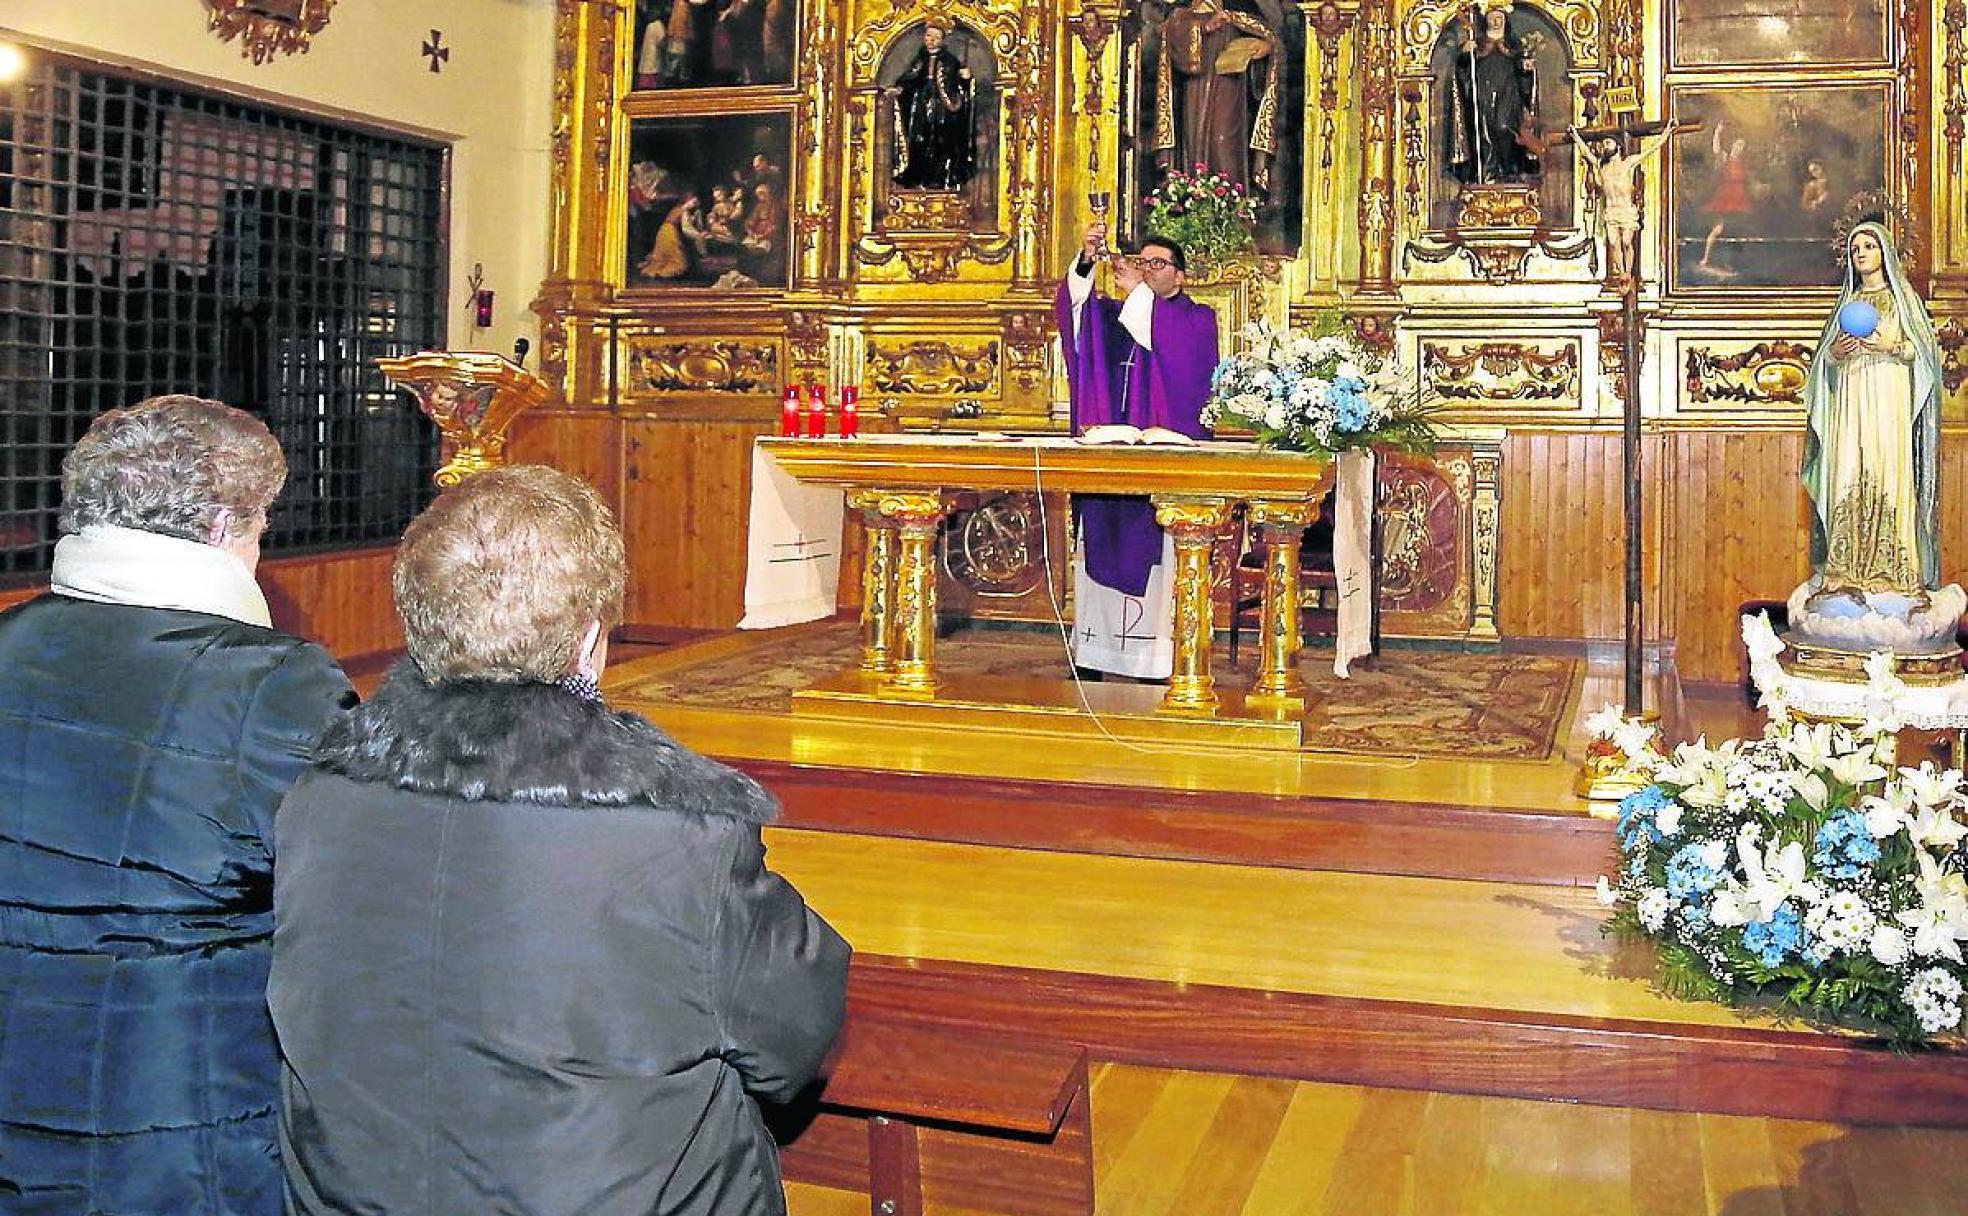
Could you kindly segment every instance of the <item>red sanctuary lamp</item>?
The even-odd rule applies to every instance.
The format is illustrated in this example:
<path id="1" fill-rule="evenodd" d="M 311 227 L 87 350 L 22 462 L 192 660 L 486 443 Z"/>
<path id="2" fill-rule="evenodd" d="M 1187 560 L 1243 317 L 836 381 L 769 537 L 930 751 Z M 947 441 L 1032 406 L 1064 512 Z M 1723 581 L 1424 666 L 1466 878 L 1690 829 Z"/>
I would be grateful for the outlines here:
<path id="1" fill-rule="evenodd" d="M 854 438 L 858 436 L 859 414 L 858 407 L 859 385 L 846 385 L 841 388 L 839 434 L 844 438 Z"/>

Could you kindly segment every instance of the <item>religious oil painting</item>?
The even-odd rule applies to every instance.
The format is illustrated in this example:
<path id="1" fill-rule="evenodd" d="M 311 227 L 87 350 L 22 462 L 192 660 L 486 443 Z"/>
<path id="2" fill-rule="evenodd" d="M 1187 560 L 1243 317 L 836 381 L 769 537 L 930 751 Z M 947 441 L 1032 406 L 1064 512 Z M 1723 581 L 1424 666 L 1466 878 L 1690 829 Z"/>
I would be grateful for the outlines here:
<path id="1" fill-rule="evenodd" d="M 784 85 L 792 82 L 796 37 L 797 0 L 635 0 L 633 35 L 634 56 L 633 87 L 640 91 L 716 86 Z"/>
<path id="2" fill-rule="evenodd" d="M 641 119 L 631 125 L 627 181 L 626 288 L 635 289 L 674 287 L 713 287 L 726 290 L 788 287 L 790 226 L 788 199 L 792 120 L 787 112 Z"/>
<path id="3" fill-rule="evenodd" d="M 1677 292 L 1831 286 L 1838 283 L 1837 234 L 1885 209 L 1890 107 L 1889 86 L 1884 83 L 1770 90 L 1751 87 L 1682 87 L 1671 92 L 1671 113 L 1701 128 L 1673 140 L 1670 180 L 1673 287 Z"/>
<path id="4" fill-rule="evenodd" d="M 1303 157 L 1311 157 L 1320 177 L 1337 176 L 1338 161 L 1348 150 L 1334 130 L 1328 140 L 1293 117 L 1304 113 L 1305 24 L 1297 5 L 1280 0 L 1141 0 L 1132 16 L 1135 47 L 1121 95 L 1136 100 L 1131 113 L 1124 115 L 1123 148 L 1131 149 L 1123 189 L 1137 205 L 1173 170 L 1214 174 L 1244 185 L 1260 203 L 1255 240 L 1261 253 L 1284 256 L 1297 251 L 1301 233 Z"/>
<path id="5" fill-rule="evenodd" d="M 1868 64 L 1886 62 L 1888 23 L 1885 0 L 1677 0 L 1672 7 L 1672 51 L 1675 67 Z"/>
<path id="6" fill-rule="evenodd" d="M 882 134 L 876 157 L 888 229 L 924 227 L 985 232 L 996 228 L 1000 95 L 997 59 L 987 38 L 961 22 L 937 16 L 904 30 L 887 49 L 877 73 L 880 92 L 878 127 Z"/>

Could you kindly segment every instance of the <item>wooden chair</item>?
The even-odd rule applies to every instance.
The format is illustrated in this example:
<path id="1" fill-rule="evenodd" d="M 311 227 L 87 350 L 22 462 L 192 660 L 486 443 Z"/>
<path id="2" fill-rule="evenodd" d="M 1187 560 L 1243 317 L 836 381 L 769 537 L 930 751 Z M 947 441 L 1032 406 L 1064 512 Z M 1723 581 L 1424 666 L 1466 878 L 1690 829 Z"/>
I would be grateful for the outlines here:
<path id="1" fill-rule="evenodd" d="M 786 1178 L 843 1189 L 867 1189 L 873 1216 L 921 1216 L 926 1194 L 937 1204 L 1026 1216 L 1086 1216 L 1094 1207 L 1086 1048 L 1082 1046 L 949 1030 L 853 1015 L 834 1051 L 827 1081 L 814 1097 L 809 1122 L 783 1147 L 782 1166 Z"/>

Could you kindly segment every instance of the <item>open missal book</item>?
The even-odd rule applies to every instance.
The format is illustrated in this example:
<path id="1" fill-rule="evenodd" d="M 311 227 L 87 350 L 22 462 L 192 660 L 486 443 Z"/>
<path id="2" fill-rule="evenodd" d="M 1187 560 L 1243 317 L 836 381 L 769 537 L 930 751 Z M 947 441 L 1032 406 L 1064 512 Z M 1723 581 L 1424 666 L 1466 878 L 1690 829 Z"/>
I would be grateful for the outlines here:
<path id="1" fill-rule="evenodd" d="M 1075 439 L 1078 443 L 1092 445 L 1146 445 L 1193 446 L 1197 441 L 1184 433 L 1161 427 L 1140 428 L 1125 424 L 1106 424 L 1089 427 Z"/>

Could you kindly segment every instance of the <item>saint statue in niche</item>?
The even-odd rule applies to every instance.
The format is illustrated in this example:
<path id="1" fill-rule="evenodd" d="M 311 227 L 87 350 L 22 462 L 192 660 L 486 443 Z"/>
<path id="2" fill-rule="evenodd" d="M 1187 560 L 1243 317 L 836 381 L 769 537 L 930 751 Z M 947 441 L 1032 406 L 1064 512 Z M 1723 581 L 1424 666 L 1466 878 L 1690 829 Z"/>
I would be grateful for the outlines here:
<path id="1" fill-rule="evenodd" d="M 1445 160 L 1453 177 L 1464 184 L 1536 181 L 1542 172 L 1536 56 L 1543 36 L 1535 31 L 1521 36 L 1512 28 L 1506 8 L 1472 6 L 1458 20 L 1458 39 L 1447 82 L 1444 118 Z"/>
<path id="2" fill-rule="evenodd" d="M 1171 11 L 1161 27 L 1162 51 L 1157 60 L 1153 149 L 1162 168 L 1194 169 L 1221 174 L 1266 195 L 1272 187 L 1271 168 L 1278 151 L 1278 127 L 1285 57 L 1279 31 L 1258 12 L 1247 11 L 1235 0 L 1185 0 Z"/>
<path id="3" fill-rule="evenodd" d="M 945 45 L 954 23 L 941 16 L 931 18 L 924 27 L 920 53 L 891 88 L 894 102 L 894 160 L 892 179 L 901 189 L 955 191 L 967 186 L 975 172 L 974 87 L 973 72 Z"/>

